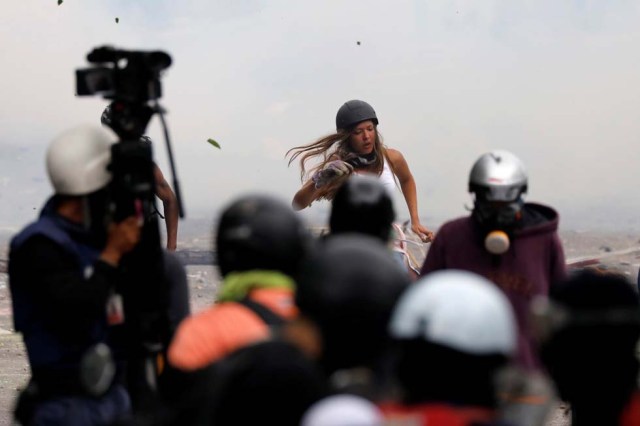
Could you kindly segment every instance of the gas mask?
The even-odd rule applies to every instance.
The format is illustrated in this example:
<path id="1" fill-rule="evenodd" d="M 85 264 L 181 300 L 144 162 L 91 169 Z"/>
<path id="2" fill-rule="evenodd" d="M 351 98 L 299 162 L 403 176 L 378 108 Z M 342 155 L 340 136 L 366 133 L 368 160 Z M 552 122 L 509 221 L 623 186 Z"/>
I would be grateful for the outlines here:
<path id="1" fill-rule="evenodd" d="M 516 200 L 510 202 L 490 201 L 477 196 L 475 202 L 472 215 L 480 226 L 484 233 L 484 245 L 487 251 L 495 255 L 501 255 L 508 251 L 513 233 L 521 225 L 522 211 L 524 201 L 520 196 Z"/>
<path id="2" fill-rule="evenodd" d="M 513 232 L 522 225 L 521 217 L 524 203 L 522 195 L 527 192 L 528 182 L 527 172 L 520 160 L 510 152 L 502 150 L 495 150 L 484 154 L 474 163 L 469 176 L 469 192 L 475 193 L 474 207 L 472 215 L 484 233 L 485 239 L 484 243 L 487 250 L 494 255 L 504 254 L 509 248 Z"/>

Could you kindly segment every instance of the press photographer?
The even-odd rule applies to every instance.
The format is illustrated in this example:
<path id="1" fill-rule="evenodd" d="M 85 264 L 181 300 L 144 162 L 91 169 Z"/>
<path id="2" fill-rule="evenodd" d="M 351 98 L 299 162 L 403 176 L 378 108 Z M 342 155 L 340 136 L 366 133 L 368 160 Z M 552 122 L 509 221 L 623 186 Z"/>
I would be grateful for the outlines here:
<path id="1" fill-rule="evenodd" d="M 30 384 L 20 395 L 16 408 L 16 419 L 24 424 L 94 425 L 110 423 L 130 415 L 132 410 L 144 410 L 154 403 L 164 352 L 178 322 L 188 314 L 188 293 L 184 270 L 177 259 L 162 251 L 155 209 L 155 185 L 151 145 L 140 140 L 152 115 L 161 109 L 156 100 L 161 96 L 159 73 L 170 64 L 169 56 L 161 52 L 135 52 L 100 47 L 89 54 L 87 59 L 100 65 L 77 71 L 77 95 L 100 94 L 113 101 L 113 133 L 101 127 L 81 126 L 65 132 L 51 143 L 47 152 L 47 172 L 55 193 L 46 203 L 38 219 L 12 239 L 9 257 L 9 274 L 15 329 L 22 333 L 32 372 Z"/>
<path id="2" fill-rule="evenodd" d="M 23 424 L 97 424 L 114 420 L 132 410 L 129 395 L 122 385 L 114 384 L 102 395 L 90 397 L 81 380 L 81 365 L 84 354 L 97 344 L 107 342 L 108 334 L 106 306 L 120 278 L 118 268 L 124 255 L 132 250 L 140 240 L 141 227 L 135 215 L 106 226 L 108 207 L 105 202 L 112 176 L 107 169 L 111 156 L 110 151 L 116 136 L 98 127 L 81 126 L 66 132 L 52 142 L 47 151 L 47 172 L 55 193 L 46 203 L 37 221 L 29 225 L 12 240 L 10 248 L 9 271 L 15 330 L 22 333 L 32 373 L 31 383 L 21 398 L 16 415 Z"/>

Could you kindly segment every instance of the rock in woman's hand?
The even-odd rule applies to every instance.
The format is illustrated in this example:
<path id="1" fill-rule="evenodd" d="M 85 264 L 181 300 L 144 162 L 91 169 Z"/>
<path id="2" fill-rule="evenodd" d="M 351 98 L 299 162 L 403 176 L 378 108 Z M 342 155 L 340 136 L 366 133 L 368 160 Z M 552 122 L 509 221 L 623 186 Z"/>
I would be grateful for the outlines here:
<path id="1" fill-rule="evenodd" d="M 345 175 L 351 174 L 354 169 L 352 165 L 341 160 L 335 160 L 326 164 L 324 168 L 315 172 L 312 178 L 316 189 L 326 186 L 335 180 Z"/>

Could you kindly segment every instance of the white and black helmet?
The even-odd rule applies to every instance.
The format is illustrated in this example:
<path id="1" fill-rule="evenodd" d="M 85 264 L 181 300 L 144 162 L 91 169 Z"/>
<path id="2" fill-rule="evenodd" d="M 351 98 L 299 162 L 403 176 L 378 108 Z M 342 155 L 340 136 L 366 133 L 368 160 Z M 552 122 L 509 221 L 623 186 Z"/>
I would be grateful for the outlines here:
<path id="1" fill-rule="evenodd" d="M 111 161 L 111 146 L 118 138 L 107 129 L 91 125 L 82 125 L 66 131 L 59 136 L 50 144 L 46 156 L 46 165 L 50 181 L 56 194 L 63 195 L 87 195 L 106 186 L 112 180 L 112 175 L 108 168 Z"/>
<path id="2" fill-rule="evenodd" d="M 513 154 L 504 150 L 496 150 L 482 155 L 474 164 L 471 170 L 469 180 L 469 191 L 481 196 L 488 201 L 502 201 L 509 202 L 517 200 L 522 194 L 527 192 L 528 184 L 528 177 L 527 172 L 522 162 Z"/>
<path id="3" fill-rule="evenodd" d="M 517 339 L 516 322 L 510 302 L 497 286 L 484 278 L 471 272 L 455 270 L 445 270 L 429 274 L 408 288 L 401 297 L 395 307 L 389 326 L 391 337 L 400 340 L 420 339 L 465 353 L 478 356 L 498 354 L 508 356 L 512 355 L 516 348 Z"/>

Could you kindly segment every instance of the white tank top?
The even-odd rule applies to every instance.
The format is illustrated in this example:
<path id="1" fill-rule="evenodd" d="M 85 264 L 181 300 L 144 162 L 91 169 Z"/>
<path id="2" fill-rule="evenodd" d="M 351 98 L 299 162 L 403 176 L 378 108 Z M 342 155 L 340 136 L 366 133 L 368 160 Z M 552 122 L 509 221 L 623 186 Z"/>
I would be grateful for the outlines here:
<path id="1" fill-rule="evenodd" d="M 390 196 L 393 197 L 394 194 L 397 188 L 395 178 L 393 173 L 386 159 L 385 159 L 382 172 L 379 177 L 380 180 Z"/>
<path id="2" fill-rule="evenodd" d="M 383 169 L 381 173 L 378 177 L 380 181 L 390 197 L 393 199 L 396 189 L 397 189 L 396 182 L 394 175 L 386 159 L 385 158 L 383 165 Z"/>

